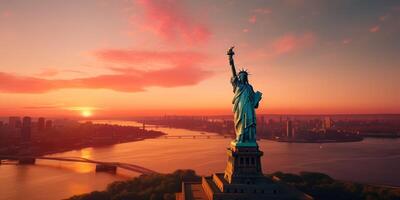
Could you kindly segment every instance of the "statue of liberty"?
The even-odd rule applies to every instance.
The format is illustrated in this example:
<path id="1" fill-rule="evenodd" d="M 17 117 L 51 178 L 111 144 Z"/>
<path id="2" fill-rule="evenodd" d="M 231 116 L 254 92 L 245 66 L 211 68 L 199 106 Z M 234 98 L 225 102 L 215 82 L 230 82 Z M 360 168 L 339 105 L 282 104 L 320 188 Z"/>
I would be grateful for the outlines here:
<path id="1" fill-rule="evenodd" d="M 255 110 L 258 106 L 262 96 L 262 92 L 254 92 L 253 87 L 249 84 L 248 79 L 248 72 L 245 70 L 240 70 L 237 75 L 236 71 L 233 58 L 234 53 L 233 48 L 235 47 L 231 47 L 226 54 L 229 55 L 229 62 L 231 66 L 232 74 L 231 82 L 233 87 L 234 96 L 232 101 L 233 107 L 236 138 L 234 142 L 235 146 L 257 146 L 256 139 L 256 117 Z"/>

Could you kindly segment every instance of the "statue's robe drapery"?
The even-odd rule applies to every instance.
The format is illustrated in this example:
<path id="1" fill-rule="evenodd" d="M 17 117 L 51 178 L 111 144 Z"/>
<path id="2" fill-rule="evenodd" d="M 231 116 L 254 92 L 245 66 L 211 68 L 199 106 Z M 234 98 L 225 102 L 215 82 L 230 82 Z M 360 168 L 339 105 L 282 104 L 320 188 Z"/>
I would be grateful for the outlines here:
<path id="1" fill-rule="evenodd" d="M 236 143 L 256 143 L 256 119 L 255 108 L 257 108 L 260 100 L 261 100 L 261 92 L 254 92 L 253 88 L 249 83 L 245 83 L 239 80 L 238 77 L 233 77 L 231 81 L 234 89 L 234 96 L 232 101 L 233 105 L 234 118 L 236 137 Z"/>

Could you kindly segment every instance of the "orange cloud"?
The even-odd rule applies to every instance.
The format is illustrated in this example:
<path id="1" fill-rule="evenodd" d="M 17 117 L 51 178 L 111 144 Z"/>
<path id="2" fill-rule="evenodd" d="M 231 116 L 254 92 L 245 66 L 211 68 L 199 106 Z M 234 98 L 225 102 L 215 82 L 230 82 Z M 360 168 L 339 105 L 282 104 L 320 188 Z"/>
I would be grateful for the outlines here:
<path id="1" fill-rule="evenodd" d="M 167 1 L 159 0 L 137 0 L 138 3 L 144 10 L 146 22 L 142 26 L 147 29 L 151 30 L 161 37 L 166 41 L 171 41 L 175 42 L 182 39 L 186 42 L 193 43 L 200 43 L 208 40 L 210 36 L 210 31 L 208 27 L 189 16 L 185 11 L 180 0 L 171 0 Z"/>
<path id="2" fill-rule="evenodd" d="M 55 76 L 59 74 L 59 70 L 55 69 L 48 68 L 44 69 L 39 73 L 36 75 L 43 77 L 43 76 L 46 77 L 50 77 Z"/>
<path id="3" fill-rule="evenodd" d="M 276 39 L 272 44 L 272 54 L 274 55 L 278 55 L 290 53 L 310 46 L 314 44 L 316 39 L 315 35 L 310 32 L 309 32 L 299 35 L 291 34 L 287 34 Z"/>
<path id="4" fill-rule="evenodd" d="M 60 70 L 53 68 L 44 68 L 46 69 L 42 69 L 42 71 L 40 73 L 36 74 L 37 76 L 42 77 L 53 77 L 58 75 L 63 72 L 72 73 L 83 74 L 83 72 L 78 70 Z"/>
<path id="5" fill-rule="evenodd" d="M 130 67 L 147 60 L 157 60 L 165 62 L 166 67 L 161 69 L 147 70 L 142 70 L 124 67 L 118 68 L 109 68 L 114 73 L 90 77 L 71 79 L 52 79 L 52 80 L 27 76 L 21 76 L 0 72 L 0 91 L 14 93 L 42 93 L 54 90 L 69 88 L 104 89 L 127 92 L 135 92 L 142 91 L 151 86 L 166 87 L 176 87 L 196 84 L 212 75 L 212 72 L 207 71 L 197 67 L 203 56 L 201 54 L 184 52 L 145 52 L 129 50 L 101 50 L 96 56 L 102 60 L 117 63 L 130 63 Z"/>
<path id="6" fill-rule="evenodd" d="M 6 73 L 2 72 L 0 72 L 0 91 L 4 92 L 23 93 L 40 93 L 55 89 L 56 88 L 60 88 L 67 82 L 60 80 L 49 80 L 38 78 L 26 76 L 19 76 Z"/>
<path id="7" fill-rule="evenodd" d="M 46 105 L 40 105 L 28 106 L 22 107 L 25 109 L 55 109 L 62 108 L 63 105 L 61 104 L 48 104 Z"/>
<path id="8" fill-rule="evenodd" d="M 60 89 L 71 88 L 98 89 L 107 89 L 125 92 L 136 92 L 146 90 L 144 89 L 151 86 L 166 87 L 174 87 L 192 85 L 196 84 L 210 76 L 211 73 L 194 67 L 174 67 L 172 68 L 149 71 L 143 71 L 137 70 L 136 73 L 124 73 L 104 75 L 78 79 L 62 80 L 53 80 L 23 76 L 19 76 L 0 72 L 0 92 L 17 93 L 42 93 Z"/>
<path id="9" fill-rule="evenodd" d="M 377 25 L 375 26 L 370 28 L 369 31 L 369 32 L 374 33 L 380 31 L 380 29 L 379 25 Z"/>

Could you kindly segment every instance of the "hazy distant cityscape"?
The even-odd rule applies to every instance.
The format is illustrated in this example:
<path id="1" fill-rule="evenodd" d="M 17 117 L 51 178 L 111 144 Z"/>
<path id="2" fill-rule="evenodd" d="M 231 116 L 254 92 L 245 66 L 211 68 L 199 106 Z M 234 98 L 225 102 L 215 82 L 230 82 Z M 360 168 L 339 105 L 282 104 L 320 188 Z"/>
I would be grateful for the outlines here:
<path id="1" fill-rule="evenodd" d="M 301 116 L 291 115 L 274 115 L 270 116 L 266 115 L 259 115 L 257 119 L 257 131 L 259 139 L 270 139 L 279 141 L 298 142 L 321 142 L 347 141 L 360 140 L 364 137 L 396 138 L 400 136 L 400 115 L 308 115 Z M 184 128 L 192 130 L 215 132 L 224 135 L 234 136 L 234 125 L 231 116 L 165 116 L 161 117 L 157 117 L 137 118 L 140 123 L 158 125 L 177 128 Z"/>
<path id="2" fill-rule="evenodd" d="M 45 119 L 44 117 L 34 118 L 26 116 L 24 117 L 12 116 L 4 121 L 0 121 L 0 155 L 40 155 L 77 149 L 87 147 L 112 144 L 135 141 L 150 138 L 158 137 L 165 134 L 158 131 L 146 130 L 136 127 L 105 124 L 94 124 L 90 121 L 79 122 L 79 120 L 61 119 Z"/>
<path id="3" fill-rule="evenodd" d="M 11 116 L 0 121 L 0 155 L 15 154 L 38 154 L 84 147 L 125 142 L 161 136 L 165 134 L 156 131 L 146 130 L 146 125 L 153 125 L 209 132 L 214 132 L 227 137 L 234 137 L 233 121 L 230 116 L 175 116 L 143 117 L 131 118 L 141 123 L 143 127 L 136 127 L 100 124 L 94 124 L 89 120 L 84 121 L 64 119 L 46 119 L 42 117 L 35 118 Z M 283 142 L 343 142 L 360 141 L 365 137 L 396 138 L 400 137 L 400 115 L 323 115 L 298 116 L 276 115 L 271 116 L 259 115 L 257 129 L 258 139 L 268 139 Z"/>

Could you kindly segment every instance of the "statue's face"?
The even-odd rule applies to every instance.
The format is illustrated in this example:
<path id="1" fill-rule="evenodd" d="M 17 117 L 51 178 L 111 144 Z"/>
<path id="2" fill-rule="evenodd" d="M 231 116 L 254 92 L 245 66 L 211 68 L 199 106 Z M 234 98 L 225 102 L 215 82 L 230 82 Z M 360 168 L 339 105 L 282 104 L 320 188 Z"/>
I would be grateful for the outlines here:
<path id="1" fill-rule="evenodd" d="M 239 79 L 243 82 L 247 82 L 248 81 L 247 74 L 245 73 L 239 73 L 238 75 Z"/>

